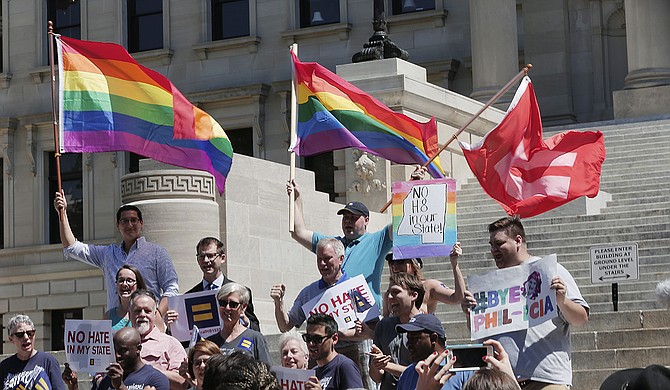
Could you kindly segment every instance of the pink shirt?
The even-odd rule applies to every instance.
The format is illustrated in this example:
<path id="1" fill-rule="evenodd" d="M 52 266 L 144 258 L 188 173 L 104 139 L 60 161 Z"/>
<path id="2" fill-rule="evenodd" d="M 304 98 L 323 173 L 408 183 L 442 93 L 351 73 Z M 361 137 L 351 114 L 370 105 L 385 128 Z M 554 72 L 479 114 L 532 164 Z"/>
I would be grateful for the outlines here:
<path id="1" fill-rule="evenodd" d="M 187 357 L 186 353 L 180 342 L 176 338 L 161 332 L 155 327 L 147 335 L 142 338 L 141 358 L 145 363 L 150 365 L 157 369 L 165 371 L 173 371 L 178 372 L 181 364 Z"/>

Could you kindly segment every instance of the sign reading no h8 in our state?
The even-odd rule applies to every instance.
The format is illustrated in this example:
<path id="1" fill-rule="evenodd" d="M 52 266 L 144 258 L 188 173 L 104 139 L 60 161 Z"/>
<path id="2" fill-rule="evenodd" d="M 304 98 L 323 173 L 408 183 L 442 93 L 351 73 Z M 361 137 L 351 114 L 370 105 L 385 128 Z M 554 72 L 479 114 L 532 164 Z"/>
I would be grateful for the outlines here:
<path id="1" fill-rule="evenodd" d="M 592 283 L 616 283 L 626 281 L 639 280 L 638 243 L 623 243 L 621 244 L 593 247 L 590 248 L 591 273 L 591 279 Z"/>

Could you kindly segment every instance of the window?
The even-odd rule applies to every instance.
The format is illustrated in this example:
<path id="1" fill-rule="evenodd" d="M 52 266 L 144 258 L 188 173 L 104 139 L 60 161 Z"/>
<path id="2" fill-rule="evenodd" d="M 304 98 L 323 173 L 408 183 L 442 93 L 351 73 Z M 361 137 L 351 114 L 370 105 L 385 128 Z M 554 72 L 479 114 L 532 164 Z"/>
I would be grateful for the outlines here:
<path id="1" fill-rule="evenodd" d="M 2 206 L 2 209 L 0 209 L 0 249 L 4 249 L 4 211 L 5 207 L 4 206 L 4 179 L 0 181 L 0 206 Z M 0 158 L 0 169 L 4 170 L 4 162 L 2 158 Z M 4 178 L 4 172 L 3 175 Z M 1 354 L 1 349 L 0 352 Z"/>
<path id="2" fill-rule="evenodd" d="M 60 159 L 62 187 L 68 204 L 68 210 L 67 210 L 70 226 L 75 237 L 79 239 L 84 239 L 83 234 L 83 194 L 82 171 L 82 153 L 69 153 L 61 155 Z M 53 156 L 53 152 L 46 152 L 45 159 L 48 163 L 48 171 L 49 201 L 48 206 L 50 218 L 49 219 L 49 244 L 61 243 L 59 229 L 59 225 L 58 214 L 53 207 L 54 194 L 57 192 L 58 188 L 56 166 L 56 161 Z"/>
<path id="3" fill-rule="evenodd" d="M 300 0 L 300 27 L 302 28 L 326 24 L 340 23 L 340 9 L 339 0 Z"/>
<path id="4" fill-rule="evenodd" d="M 231 142 L 233 149 L 234 153 L 240 154 L 253 157 L 254 155 L 253 130 L 252 128 L 242 128 L 240 129 L 226 130 L 226 134 Z"/>
<path id="5" fill-rule="evenodd" d="M 431 10 L 435 9 L 435 0 L 392 0 L 392 14 L 395 15 L 414 12 L 419 11 L 427 10 Z"/>
<path id="6" fill-rule="evenodd" d="M 57 351 L 64 350 L 65 320 L 76 319 L 83 319 L 83 310 L 80 308 L 73 309 L 55 310 L 51 311 L 51 351 Z"/>
<path id="7" fill-rule="evenodd" d="M 212 30 L 212 41 L 251 35 L 250 34 L 249 0 L 211 0 Z"/>
<path id="8" fill-rule="evenodd" d="M 313 171 L 315 174 L 315 189 L 321 192 L 328 193 L 330 201 L 335 201 L 336 196 L 334 180 L 335 173 L 335 169 L 333 157 L 333 152 L 327 152 L 306 157 L 304 157 L 304 168 Z"/>
<path id="9" fill-rule="evenodd" d="M 70 38 L 81 39 L 81 35 L 80 0 L 47 0 L 47 13 L 48 19 L 54 23 L 54 32 Z"/>
<path id="10" fill-rule="evenodd" d="M 132 152 L 128 152 L 128 173 L 132 173 L 139 172 L 139 168 L 140 160 L 145 159 L 147 158 L 145 157 L 140 155 Z"/>
<path id="11" fill-rule="evenodd" d="M 163 17 L 162 0 L 128 0 L 127 4 L 128 44 L 128 51 L 132 53 L 163 48 Z"/>

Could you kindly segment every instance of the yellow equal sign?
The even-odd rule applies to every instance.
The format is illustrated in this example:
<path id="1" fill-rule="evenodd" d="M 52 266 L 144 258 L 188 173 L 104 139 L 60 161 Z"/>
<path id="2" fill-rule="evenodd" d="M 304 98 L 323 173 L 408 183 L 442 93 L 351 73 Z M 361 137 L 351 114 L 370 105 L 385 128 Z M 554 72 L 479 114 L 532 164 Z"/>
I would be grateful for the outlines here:
<path id="1" fill-rule="evenodd" d="M 204 303 L 202 304 L 191 305 L 191 309 L 193 313 L 193 320 L 196 322 L 205 321 L 213 319 L 211 303 Z M 205 312 L 201 314 L 195 314 L 201 312 Z"/>

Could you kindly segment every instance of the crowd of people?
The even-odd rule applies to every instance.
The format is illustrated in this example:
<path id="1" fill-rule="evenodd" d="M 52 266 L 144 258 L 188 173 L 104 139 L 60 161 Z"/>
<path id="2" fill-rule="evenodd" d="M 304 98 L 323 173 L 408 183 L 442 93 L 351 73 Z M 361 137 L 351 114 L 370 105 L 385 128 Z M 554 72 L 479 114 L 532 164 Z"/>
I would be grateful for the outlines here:
<path id="1" fill-rule="evenodd" d="M 135 206 L 121 206 L 116 215 L 117 227 L 123 239 L 121 243 L 104 246 L 81 243 L 73 236 L 67 217 L 67 201 L 62 193 L 56 193 L 54 205 L 60 216 L 60 232 L 65 256 L 96 266 L 102 270 L 108 294 L 108 309 L 103 317 L 112 321 L 115 362 L 94 379 L 94 389 L 220 390 L 227 389 L 281 389 L 269 367 L 273 364 L 300 370 L 310 368 L 316 373 L 304 383 L 304 389 L 568 389 L 571 384 L 570 327 L 588 322 L 589 309 L 570 273 L 560 265 L 550 284 L 555 293 L 559 316 L 527 329 L 500 334 L 482 342 L 493 347 L 494 354 L 484 357 L 488 368 L 477 371 L 451 371 L 455 358 L 450 355 L 446 343 L 448 331 L 434 314 L 439 303 L 460 305 L 469 324 L 469 312 L 477 303 L 472 293 L 468 291 L 458 263 L 463 251 L 459 242 L 454 245 L 450 257 L 454 287 L 422 276 L 422 259 L 398 259 L 389 254 L 393 241 L 392 224 L 376 232 L 367 232 L 370 211 L 361 202 L 350 202 L 337 212 L 342 218 L 342 236 L 329 236 L 309 230 L 305 225 L 299 187 L 292 181 L 287 184 L 287 193 L 295 199 L 295 227 L 291 237 L 314 253 L 320 278 L 302 289 L 292 303 L 284 302 L 287 286 L 278 282 L 270 288 L 276 322 L 280 332 L 278 361 L 272 361 L 253 306 L 251 289 L 226 278 L 221 269 L 226 260 L 224 244 L 214 237 L 205 237 L 196 244 L 196 258 L 203 279 L 187 292 L 216 290 L 222 330 L 186 349 L 169 331 L 179 318 L 177 311 L 168 309 L 167 298 L 178 294 L 177 275 L 166 250 L 142 237 L 142 212 Z M 51 355 L 34 350 L 35 326 L 26 315 L 18 315 L 9 320 L 7 332 L 18 353 L 0 363 L 0 376 L 4 390 L 53 389 L 77 389 L 77 375 L 68 367 L 61 373 L 58 363 Z M 342 329 L 332 316 L 319 313 L 306 316 L 302 306 L 329 289 L 358 275 L 363 275 L 383 316 L 363 322 L 357 320 L 350 329 Z M 488 228 L 491 253 L 498 269 L 509 268 L 537 259 L 528 252 L 524 227 L 518 218 L 506 217 L 492 223 Z M 390 268 L 388 290 L 381 292 L 382 272 L 385 262 Z M 306 323 L 304 333 L 297 332 Z"/>

